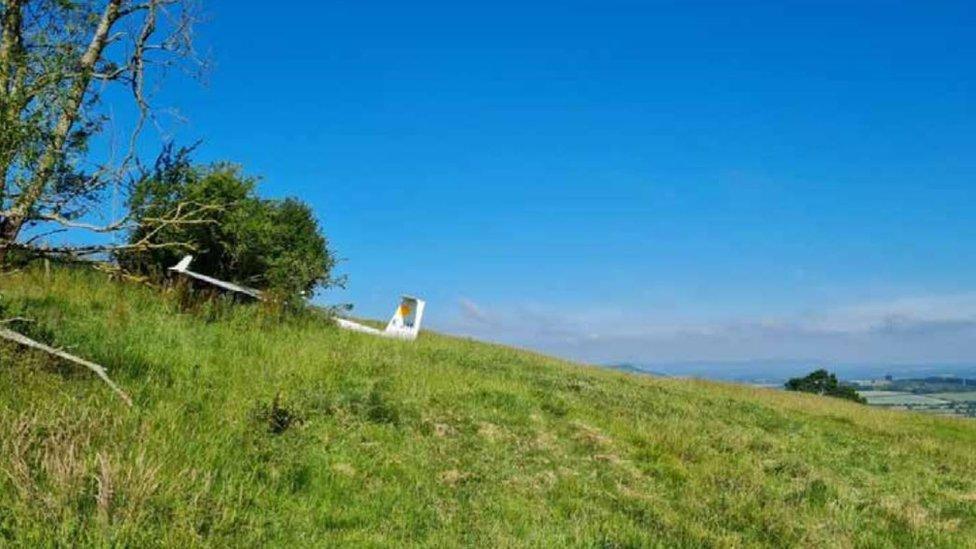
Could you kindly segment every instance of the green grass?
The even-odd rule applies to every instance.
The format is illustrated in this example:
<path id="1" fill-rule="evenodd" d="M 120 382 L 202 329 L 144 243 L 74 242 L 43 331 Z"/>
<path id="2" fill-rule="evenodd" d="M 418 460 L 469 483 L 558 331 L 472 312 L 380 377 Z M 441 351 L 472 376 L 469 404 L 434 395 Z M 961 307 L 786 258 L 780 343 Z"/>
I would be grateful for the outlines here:
<path id="1" fill-rule="evenodd" d="M 638 546 L 973 546 L 976 533 L 976 422 L 876 409 L 832 399 L 712 382 L 644 377 L 577 365 L 524 351 L 427 333 L 411 344 L 340 331 L 316 317 L 281 320 L 257 307 L 207 307 L 181 313 L 178 296 L 106 280 L 96 273 L 55 271 L 49 280 L 36 271 L 0 277 L 5 314 L 33 317 L 32 335 L 104 364 L 136 402 L 131 410 L 87 372 L 0 344 L 0 546 L 102 545 L 149 546 L 547 546 L 633 547 Z"/>

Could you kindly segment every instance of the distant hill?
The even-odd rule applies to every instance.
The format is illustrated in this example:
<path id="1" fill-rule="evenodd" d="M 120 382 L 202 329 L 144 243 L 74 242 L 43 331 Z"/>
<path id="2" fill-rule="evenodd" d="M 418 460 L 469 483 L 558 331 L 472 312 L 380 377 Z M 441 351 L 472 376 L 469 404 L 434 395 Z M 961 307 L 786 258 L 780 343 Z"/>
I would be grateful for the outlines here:
<path id="1" fill-rule="evenodd" d="M 188 310 L 179 295 L 108 280 L 94 272 L 55 270 L 50 278 L 33 271 L 0 277 L 2 316 L 25 316 L 37 321 L 17 328 L 105 365 L 136 402 L 131 410 L 86 372 L 0 343 L 0 546 L 363 546 L 578 546 L 597 547 L 806 546 L 973 546 L 976 536 L 976 422 L 877 409 L 833 399 L 723 383 L 637 375 L 574 364 L 532 353 L 425 332 L 412 344 L 338 330 L 317 314 L 291 319 L 261 306 L 201 305 Z"/>
<path id="2" fill-rule="evenodd" d="M 622 363 L 620 364 L 610 364 L 606 367 L 616 370 L 624 372 L 647 375 L 652 375 L 660 377 L 668 377 L 667 374 L 627 363 Z"/>
<path id="3" fill-rule="evenodd" d="M 778 360 L 720 361 L 657 362 L 645 364 L 633 363 L 608 365 L 613 368 L 658 375 L 696 377 L 728 381 L 782 383 L 790 378 L 804 375 L 819 368 L 826 368 L 845 380 L 884 378 L 889 375 L 898 378 L 955 377 L 976 377 L 976 364 L 890 364 L 868 363 L 842 363 L 813 359 L 784 359 Z"/>

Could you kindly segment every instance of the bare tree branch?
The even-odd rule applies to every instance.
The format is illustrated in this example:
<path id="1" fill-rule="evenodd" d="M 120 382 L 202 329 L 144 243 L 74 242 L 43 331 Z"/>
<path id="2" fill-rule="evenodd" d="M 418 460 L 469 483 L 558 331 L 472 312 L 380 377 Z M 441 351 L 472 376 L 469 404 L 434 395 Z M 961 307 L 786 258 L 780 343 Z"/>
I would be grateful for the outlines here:
<path id="1" fill-rule="evenodd" d="M 37 235 L 25 242 L 8 244 L 8 248 L 19 250 L 36 257 L 53 257 L 76 260 L 101 254 L 114 254 L 124 252 L 135 252 L 159 249 L 173 249 L 194 250 L 194 243 L 181 241 L 161 242 L 156 241 L 156 237 L 161 231 L 179 226 L 211 224 L 215 223 L 211 213 L 221 210 L 218 206 L 193 202 L 181 202 L 161 217 L 146 217 L 139 219 L 125 218 L 106 225 L 98 225 L 74 221 L 50 214 L 43 214 L 41 219 L 69 228 L 75 228 L 97 233 L 109 233 L 124 229 L 143 228 L 139 240 L 123 244 L 59 245 L 55 246 L 35 244 L 40 238 L 62 231 L 58 230 Z"/>
<path id="2" fill-rule="evenodd" d="M 130 63 L 131 71 L 131 86 L 132 94 L 139 111 L 139 116 L 131 133 L 128 152 L 121 164 L 122 170 L 129 163 L 136 153 L 136 145 L 146 119 L 150 114 L 150 106 L 144 95 L 145 48 L 156 28 L 157 7 L 160 0 L 153 0 L 147 3 L 147 14 L 143 22 L 143 26 L 136 40 Z"/>
<path id="3" fill-rule="evenodd" d="M 97 225 L 88 223 L 72 221 L 57 214 L 47 213 L 42 213 L 37 216 L 38 219 L 45 221 L 53 222 L 67 228 L 83 229 L 95 233 L 106 233 L 115 232 L 131 225 L 128 219 L 121 220 L 105 225 Z"/>

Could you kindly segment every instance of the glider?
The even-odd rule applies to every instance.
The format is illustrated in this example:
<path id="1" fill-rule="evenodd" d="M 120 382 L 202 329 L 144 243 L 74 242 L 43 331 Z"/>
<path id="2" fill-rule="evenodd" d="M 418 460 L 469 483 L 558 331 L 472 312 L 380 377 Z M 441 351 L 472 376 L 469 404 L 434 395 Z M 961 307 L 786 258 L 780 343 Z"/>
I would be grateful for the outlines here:
<path id="1" fill-rule="evenodd" d="M 381 330 L 360 324 L 346 319 L 336 318 L 336 323 L 340 328 L 383 337 L 412 341 L 416 339 L 419 332 L 426 302 L 415 297 L 404 295 L 385 329 Z M 224 281 L 188 270 L 193 257 L 189 254 L 168 270 L 201 281 L 226 290 L 244 295 L 259 300 L 265 300 L 263 293 L 259 290 Z"/>
<path id="2" fill-rule="evenodd" d="M 202 281 L 226 290 L 246 295 L 259 300 L 263 300 L 262 293 L 258 290 L 223 281 L 198 273 L 188 270 L 190 264 L 193 258 L 191 255 L 187 255 L 176 265 L 168 269 L 191 278 Z"/>
<path id="3" fill-rule="evenodd" d="M 380 330 L 345 319 L 337 318 L 336 321 L 339 327 L 350 330 L 384 337 L 411 341 L 416 339 L 419 332 L 425 306 L 425 301 L 411 296 L 401 296 L 401 302 L 384 330 Z"/>

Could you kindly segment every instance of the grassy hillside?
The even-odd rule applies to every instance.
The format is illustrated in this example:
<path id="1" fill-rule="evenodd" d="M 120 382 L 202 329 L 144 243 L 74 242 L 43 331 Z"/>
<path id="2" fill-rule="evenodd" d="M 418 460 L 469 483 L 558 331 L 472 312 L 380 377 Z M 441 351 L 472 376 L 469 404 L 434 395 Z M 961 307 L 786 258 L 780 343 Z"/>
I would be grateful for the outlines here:
<path id="1" fill-rule="evenodd" d="M 47 280 L 40 272 L 0 276 L 4 314 L 37 318 L 32 335 L 103 363 L 136 402 L 131 410 L 87 372 L 0 344 L 0 546 L 87 543 L 131 545 L 307 546 L 346 543 L 358 545 L 509 546 L 783 546 L 976 546 L 976 422 L 880 410 L 830 399 L 701 381 L 650 378 L 581 366 L 522 351 L 427 333 L 411 344 L 340 331 L 315 318 L 281 321 L 253 306 L 180 312 L 176 299 L 143 287 L 109 282 L 96 273 L 60 271 Z"/>

